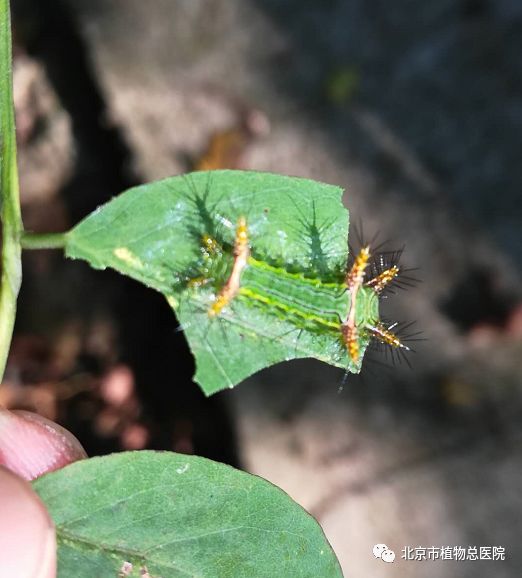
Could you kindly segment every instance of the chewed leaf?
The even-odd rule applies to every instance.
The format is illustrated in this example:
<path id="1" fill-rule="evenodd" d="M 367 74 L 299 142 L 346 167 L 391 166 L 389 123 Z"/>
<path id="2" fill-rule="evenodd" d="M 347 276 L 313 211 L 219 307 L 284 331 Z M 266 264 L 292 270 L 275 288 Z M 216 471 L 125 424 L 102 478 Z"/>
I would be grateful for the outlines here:
<path id="1" fill-rule="evenodd" d="M 344 284 L 348 253 L 348 213 L 341 203 L 342 190 L 338 187 L 307 180 L 264 173 L 239 171 L 208 171 L 175 177 L 133 188 L 101 207 L 67 234 L 66 252 L 69 257 L 85 259 L 96 268 L 111 267 L 163 293 L 176 312 L 198 364 L 195 378 L 207 395 L 235 385 L 256 371 L 285 360 L 311 357 L 357 372 L 370 337 L 363 334 L 360 338 L 361 361 L 349 360 L 339 324 L 346 318 L 350 298 Z M 365 300 L 363 314 L 375 317 L 375 303 Z"/>
<path id="2" fill-rule="evenodd" d="M 32 485 L 45 504 L 55 524 L 58 544 L 58 578 L 126 577 L 137 578 L 181 578 L 201 576 L 210 577 L 250 578 L 275 576 L 342 578 L 338 563 L 318 523 L 282 491 L 263 479 L 203 458 L 164 452 L 143 451 L 122 453 L 78 462 L 36 480 Z"/>

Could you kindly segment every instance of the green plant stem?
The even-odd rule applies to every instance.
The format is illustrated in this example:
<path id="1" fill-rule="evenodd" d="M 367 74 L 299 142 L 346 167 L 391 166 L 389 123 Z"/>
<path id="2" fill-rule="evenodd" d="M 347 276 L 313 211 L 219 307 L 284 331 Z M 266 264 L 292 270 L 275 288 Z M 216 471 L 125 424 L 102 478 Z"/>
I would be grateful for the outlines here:
<path id="1" fill-rule="evenodd" d="M 22 277 L 20 236 L 23 230 L 20 207 L 17 165 L 16 158 L 16 142 L 12 90 L 11 53 L 11 34 L 9 0 L 0 0 L 0 156 L 0 168 L 1 202 L 0 217 L 2 224 L 2 246 L 1 261 L 2 271 L 0 281 L 0 382 L 3 377 L 11 342 L 16 312 L 16 305 Z"/>
<path id="2" fill-rule="evenodd" d="M 23 232 L 20 240 L 22 248 L 31 250 L 34 249 L 61 249 L 65 247 L 66 241 L 66 233 L 50 233 L 40 234 Z"/>

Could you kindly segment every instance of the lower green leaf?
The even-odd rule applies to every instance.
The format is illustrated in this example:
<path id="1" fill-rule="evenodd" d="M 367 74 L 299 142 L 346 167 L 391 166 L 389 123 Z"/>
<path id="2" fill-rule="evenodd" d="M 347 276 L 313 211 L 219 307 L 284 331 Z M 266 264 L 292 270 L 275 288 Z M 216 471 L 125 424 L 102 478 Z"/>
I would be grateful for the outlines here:
<path id="1" fill-rule="evenodd" d="M 34 487 L 48 508 L 56 525 L 58 542 L 58 577 L 99 578 L 117 577 L 178 578 L 189 577 L 222 578 L 290 577 L 333 578 L 342 576 L 338 562 L 318 523 L 282 491 L 265 480 L 204 458 L 168 453 L 145 451 L 118 454 L 81 461 L 35 480 Z"/>

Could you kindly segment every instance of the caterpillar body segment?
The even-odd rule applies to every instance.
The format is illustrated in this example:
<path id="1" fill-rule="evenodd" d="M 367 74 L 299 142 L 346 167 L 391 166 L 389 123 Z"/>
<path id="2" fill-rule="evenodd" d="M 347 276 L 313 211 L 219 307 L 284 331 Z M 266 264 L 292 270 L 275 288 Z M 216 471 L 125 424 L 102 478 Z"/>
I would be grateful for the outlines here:
<path id="1" fill-rule="evenodd" d="M 354 365 L 358 365 L 360 361 L 360 338 L 369 335 L 384 344 L 396 349 L 401 348 L 405 350 L 409 350 L 391 330 L 392 327 L 387 327 L 379 321 L 378 304 L 361 311 L 359 303 L 363 295 L 368 299 L 367 293 L 369 288 L 377 299 L 386 287 L 396 279 L 400 271 L 399 266 L 395 264 L 382 270 L 369 280 L 364 282 L 371 257 L 370 247 L 366 246 L 361 249 L 347 273 L 345 279 L 347 290 L 350 295 L 350 303 L 346 317 L 342 324 L 341 329 L 342 338 L 349 356 Z"/>
<path id="2" fill-rule="evenodd" d="M 347 351 L 350 358 L 354 364 L 357 364 L 359 360 L 360 350 L 358 336 L 358 330 L 355 324 L 347 323 L 343 323 L 341 327 L 341 331 L 344 342 L 346 345 Z"/>
<path id="3" fill-rule="evenodd" d="M 225 284 L 218 294 L 208 310 L 209 317 L 216 317 L 228 303 L 239 293 L 241 274 L 247 265 L 250 254 L 250 249 L 246 219 L 244 216 L 240 216 L 237 223 L 233 254 L 233 263 L 231 272 L 229 277 Z"/>
<path id="4" fill-rule="evenodd" d="M 342 324 L 341 332 L 349 357 L 354 364 L 358 364 L 360 351 L 358 337 L 359 333 L 356 326 L 357 298 L 360 289 L 361 289 L 370 257 L 370 248 L 367 246 L 361 249 L 349 271 L 346 274 L 345 281 L 350 297 L 350 302 L 347 315 L 345 320 Z"/>
<path id="5" fill-rule="evenodd" d="M 398 336 L 390 330 L 397 324 L 389 325 L 391 326 L 387 327 L 381 322 L 376 323 L 378 324 L 372 325 L 367 325 L 368 330 L 374 338 L 375 338 L 380 342 L 396 349 L 400 348 L 408 351 L 412 350 L 408 346 L 401 342 Z"/>
<path id="6" fill-rule="evenodd" d="M 201 250 L 204 257 L 208 259 L 217 254 L 222 252 L 221 246 L 216 239 L 205 233 L 202 237 L 202 243 Z"/>
<path id="7" fill-rule="evenodd" d="M 395 282 L 400 273 L 400 268 L 395 257 L 392 263 L 380 254 L 374 257 L 369 246 L 363 246 L 345 273 L 339 272 L 339 277 L 325 281 L 315 272 L 293 272 L 265 261 L 252 251 L 246 216 L 241 216 L 237 219 L 233 244 L 222 239 L 218 240 L 209 234 L 201 235 L 201 258 L 198 274 L 188 280 L 188 287 L 198 290 L 210 286 L 216 290 L 204 306 L 210 319 L 222 316 L 229 322 L 235 313 L 223 311 L 235 300 L 260 311 L 264 311 L 293 326 L 300 336 L 305 330 L 318 335 L 330 335 L 334 344 L 338 344 L 340 354 L 348 356 L 350 372 L 360 372 L 362 359 L 369 342 L 373 339 L 397 351 L 411 351 L 393 331 L 393 325 L 386 325 L 380 320 L 379 301 L 384 290 Z"/>
<path id="8" fill-rule="evenodd" d="M 345 283 L 351 293 L 355 292 L 356 293 L 363 282 L 370 257 L 370 250 L 369 245 L 361 249 L 349 271 L 348 270 L 345 279 Z"/>
<path id="9" fill-rule="evenodd" d="M 381 294 L 385 287 L 392 283 L 396 279 L 399 274 L 400 270 L 397 265 L 393 265 L 393 266 L 386 269 L 365 283 L 367 287 L 372 287 L 377 294 Z"/>
<path id="10" fill-rule="evenodd" d="M 248 268 L 243 273 L 238 299 L 251 305 L 269 310 L 272 314 L 281 319 L 290 322 L 300 329 L 304 329 L 320 333 L 326 331 L 330 333 L 334 338 L 339 335 L 342 317 L 348 305 L 349 296 L 338 283 L 325 283 L 315 278 L 306 278 L 302 274 L 289 272 L 285 269 L 273 266 L 250 256 Z"/>

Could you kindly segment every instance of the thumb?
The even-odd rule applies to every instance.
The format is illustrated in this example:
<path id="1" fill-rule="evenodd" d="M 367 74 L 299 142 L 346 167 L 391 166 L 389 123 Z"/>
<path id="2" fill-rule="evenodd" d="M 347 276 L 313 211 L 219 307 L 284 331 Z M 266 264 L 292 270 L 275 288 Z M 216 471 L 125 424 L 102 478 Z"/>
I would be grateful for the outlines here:
<path id="1" fill-rule="evenodd" d="M 85 452 L 74 436 L 56 424 L 38 415 L 26 411 L 11 412 L 0 407 L 0 577 L 35 578 L 54 578 L 56 574 L 56 543 L 54 527 L 45 507 L 27 481 L 64 466 L 69 463 L 86 457 Z"/>
<path id="2" fill-rule="evenodd" d="M 0 577 L 35 578 L 54 578 L 56 574 L 56 544 L 54 527 L 43 504 L 28 483 L 0 465 L 0 573 Z"/>
<path id="3" fill-rule="evenodd" d="M 0 464 L 27 480 L 31 480 L 45 473 L 61 468 L 70 463 L 87 457 L 85 452 L 76 438 L 69 432 L 57 424 L 38 415 L 27 411 L 9 411 L 0 407 Z"/>

